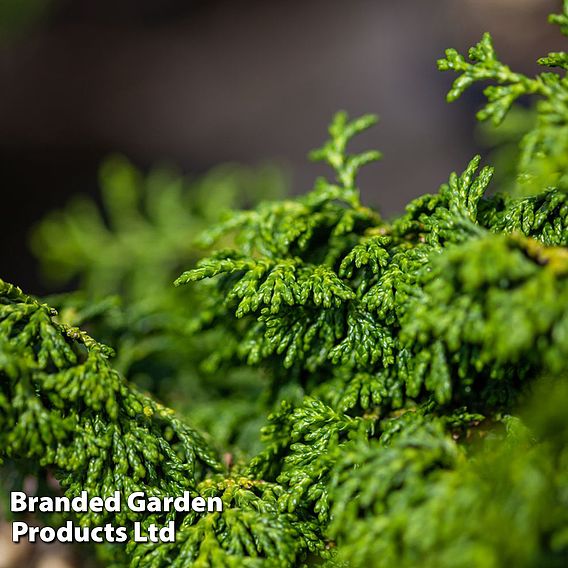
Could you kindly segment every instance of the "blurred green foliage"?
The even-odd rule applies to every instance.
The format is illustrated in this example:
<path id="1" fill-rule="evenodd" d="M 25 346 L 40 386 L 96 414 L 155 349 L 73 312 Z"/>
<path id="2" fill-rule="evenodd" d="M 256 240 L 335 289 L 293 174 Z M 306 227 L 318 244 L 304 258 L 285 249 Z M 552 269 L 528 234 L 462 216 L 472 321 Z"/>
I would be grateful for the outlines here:
<path id="1" fill-rule="evenodd" d="M 71 325 L 84 327 L 101 341 L 113 346 L 116 351 L 114 366 L 128 379 L 151 391 L 163 401 L 183 412 L 190 406 L 193 423 L 210 432 L 221 445 L 228 446 L 239 440 L 237 447 L 251 449 L 258 441 L 258 428 L 263 412 L 258 407 L 265 381 L 261 373 L 242 367 L 234 367 L 222 373 L 211 372 L 220 353 L 225 349 L 230 337 L 216 332 L 195 336 L 191 320 L 206 302 L 207 291 L 175 288 L 171 283 L 183 266 L 194 263 L 205 250 L 196 240 L 203 230 L 218 221 L 237 205 L 252 205 L 260 199 L 276 198 L 284 193 L 287 183 L 280 169 L 267 165 L 253 169 L 229 164 L 215 168 L 203 176 L 189 180 L 166 168 L 158 168 L 144 175 L 122 157 L 112 157 L 100 168 L 101 205 L 86 196 L 75 199 L 63 210 L 51 213 L 33 230 L 31 243 L 47 279 L 56 286 L 78 281 L 78 291 L 49 297 L 50 304 L 58 309 L 60 320 Z"/>
<path id="2" fill-rule="evenodd" d="M 27 31 L 33 26 L 39 22 L 47 15 L 49 10 L 54 3 L 53 0 L 2 0 L 0 3 L 0 40 L 11 40 L 16 38 Z"/>

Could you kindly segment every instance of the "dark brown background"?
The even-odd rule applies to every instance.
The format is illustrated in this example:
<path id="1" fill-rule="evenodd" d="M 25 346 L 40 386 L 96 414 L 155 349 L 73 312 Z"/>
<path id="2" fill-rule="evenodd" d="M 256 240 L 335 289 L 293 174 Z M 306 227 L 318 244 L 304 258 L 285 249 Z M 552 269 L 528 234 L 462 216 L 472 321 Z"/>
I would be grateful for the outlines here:
<path id="1" fill-rule="evenodd" d="M 304 154 L 323 140 L 330 116 L 340 107 L 352 113 L 375 112 L 381 114 L 381 126 L 365 136 L 364 145 L 380 148 L 386 156 L 382 163 L 371 166 L 361 180 L 365 199 L 388 214 L 398 211 L 409 198 L 426 191 L 434 191 L 451 170 L 462 168 L 475 150 L 473 110 L 481 100 L 479 90 L 467 95 L 464 101 L 448 106 L 443 100 L 452 76 L 437 73 L 434 62 L 448 45 L 466 49 L 489 29 L 504 60 L 530 73 L 536 66 L 526 64 L 551 49 L 561 49 L 562 38 L 546 25 L 546 14 L 561 4 L 552 0 L 306 0 L 302 1 L 200 0 L 0 0 L 0 95 L 1 276 L 34 292 L 43 292 L 25 242 L 30 226 L 49 210 L 63 205 L 72 193 L 96 193 L 98 163 L 110 152 L 121 152 L 144 169 L 163 161 L 179 166 L 184 172 L 200 172 L 224 160 L 252 163 L 275 159 L 292 171 L 294 192 L 307 190 L 320 167 L 306 163 Z"/>

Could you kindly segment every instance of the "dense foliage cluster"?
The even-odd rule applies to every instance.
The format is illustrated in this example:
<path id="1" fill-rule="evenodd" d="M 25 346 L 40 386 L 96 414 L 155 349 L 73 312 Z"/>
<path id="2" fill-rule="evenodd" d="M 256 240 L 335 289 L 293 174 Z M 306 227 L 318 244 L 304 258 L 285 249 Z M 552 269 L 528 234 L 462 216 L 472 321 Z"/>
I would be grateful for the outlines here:
<path id="1" fill-rule="evenodd" d="M 538 95 L 535 124 L 522 139 L 514 193 L 487 192 L 494 172 L 477 157 L 436 192 L 412 200 L 403 215 L 389 221 L 361 203 L 356 178 L 361 167 L 381 157 L 378 152 L 348 153 L 349 141 L 377 121 L 372 115 L 353 120 L 338 112 L 329 128 L 329 140 L 311 156 L 330 165 L 335 179 L 318 179 L 312 191 L 296 199 L 264 201 L 208 228 L 199 239 L 209 252 L 167 289 L 169 274 L 197 257 L 189 238 L 213 220 L 197 193 L 187 202 L 179 186 L 162 182 L 140 193 L 127 165 L 113 170 L 105 199 L 112 232 L 91 205 L 50 218 L 36 233 L 36 247 L 47 269 L 84 279 L 81 293 L 52 298 L 60 313 L 6 283 L 0 285 L 0 455 L 13 470 L 31 461 L 53 472 L 69 495 L 86 488 L 97 495 L 143 487 L 149 494 L 176 494 L 183 490 L 222 497 L 226 510 L 205 515 L 156 514 L 143 522 L 176 520 L 177 542 L 106 549 L 106 564 L 159 568 L 163 566 L 434 566 L 439 567 L 564 566 L 568 555 L 568 168 L 568 56 L 563 52 L 549 54 L 540 64 L 561 69 L 529 78 L 512 71 L 498 59 L 488 34 L 465 57 L 450 49 L 438 67 L 460 73 L 447 97 L 452 101 L 475 81 L 493 81 L 478 117 L 499 123 L 521 95 Z M 81 324 L 117 350 L 115 371 L 109 349 L 72 325 Z M 191 428 L 134 383 L 186 414 Z M 213 177 L 204 194 L 212 202 L 211 189 L 240 178 L 235 172 L 228 178 Z M 552 19 L 568 35 L 568 3 Z M 264 422 L 260 448 L 252 430 Z"/>

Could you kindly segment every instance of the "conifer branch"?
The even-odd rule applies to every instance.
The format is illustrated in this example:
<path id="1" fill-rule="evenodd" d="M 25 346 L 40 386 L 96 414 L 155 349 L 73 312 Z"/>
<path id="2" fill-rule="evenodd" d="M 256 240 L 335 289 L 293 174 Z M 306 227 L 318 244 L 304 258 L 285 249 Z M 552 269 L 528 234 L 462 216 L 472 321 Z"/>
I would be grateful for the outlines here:
<path id="1" fill-rule="evenodd" d="M 53 299 L 64 309 L 58 312 L 0 280 L 0 457 L 16 468 L 23 457 L 53 471 L 70 496 L 84 489 L 95 495 L 142 490 L 159 497 L 183 492 L 221 498 L 224 512 L 148 515 L 143 522 L 175 521 L 176 543 L 130 544 L 109 554 L 117 566 L 160 568 L 164 566 L 414 566 L 425 561 L 434 566 L 561 566 L 566 558 L 568 431 L 566 374 L 568 370 L 568 183 L 568 85 L 565 77 L 548 71 L 532 79 L 512 71 L 499 60 L 487 34 L 466 58 L 450 49 L 438 66 L 460 73 L 448 96 L 452 101 L 477 81 L 493 80 L 479 118 L 500 122 L 520 95 L 539 95 L 536 125 L 524 137 L 516 174 L 526 194 L 488 193 L 494 170 L 475 157 L 436 192 L 411 200 L 403 214 L 389 221 L 361 203 L 356 176 L 362 166 L 380 157 L 374 150 L 350 155 L 347 144 L 377 121 L 369 114 L 351 121 L 344 112 L 333 117 L 327 141 L 311 155 L 332 167 L 334 181 L 320 178 L 305 197 L 259 202 L 207 229 L 201 241 L 212 249 L 197 264 L 193 247 L 187 260 L 171 241 L 165 250 L 173 265 L 188 263 L 176 286 L 146 302 L 149 266 L 167 280 L 170 272 L 152 261 L 113 276 L 110 260 L 80 259 L 81 243 L 106 243 L 119 256 L 132 248 L 147 261 L 144 249 L 123 240 L 135 227 L 161 247 L 160 226 L 169 235 L 168 214 L 182 215 L 178 189 L 155 198 L 134 188 L 131 169 L 114 171 L 106 205 L 110 228 L 94 210 L 48 221 L 38 233 L 49 245 L 44 261 L 53 268 L 61 264 L 87 281 L 88 294 Z M 134 376 L 141 366 L 157 382 L 170 375 L 189 393 L 201 392 L 200 404 L 188 404 L 189 422 L 208 425 L 211 436 L 200 433 L 129 382 L 110 363 L 113 351 L 73 325 L 83 320 L 98 336 L 114 338 L 124 369 Z M 566 54 L 554 53 L 540 63 L 565 70 Z M 568 5 L 565 0 L 563 14 L 551 18 L 566 34 Z M 208 226 L 212 218 L 191 206 L 191 216 Z M 100 299 L 98 285 L 108 293 L 126 296 L 124 307 L 115 297 Z M 52 237 L 67 231 L 74 237 L 63 247 Z M 262 444 L 259 448 L 249 430 L 262 426 Z M 140 517 L 122 512 L 115 520 L 129 524 Z M 89 513 L 80 522 L 101 522 Z M 227 451 L 222 466 L 216 448 Z"/>

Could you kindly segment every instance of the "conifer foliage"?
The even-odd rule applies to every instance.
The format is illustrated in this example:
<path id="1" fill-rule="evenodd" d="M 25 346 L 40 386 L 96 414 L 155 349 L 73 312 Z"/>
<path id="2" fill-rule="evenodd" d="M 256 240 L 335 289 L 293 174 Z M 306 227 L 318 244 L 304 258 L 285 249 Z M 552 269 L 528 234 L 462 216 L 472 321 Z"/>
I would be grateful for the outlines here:
<path id="1" fill-rule="evenodd" d="M 145 274 L 138 281 L 137 296 L 125 299 L 118 336 L 115 318 L 99 318 L 94 296 L 81 298 L 85 325 L 110 340 L 117 339 L 118 361 L 126 361 L 148 327 L 127 328 L 141 314 L 178 322 L 183 313 L 184 327 L 161 327 L 160 344 L 174 354 L 181 337 L 199 376 L 189 374 L 188 384 L 210 380 L 215 386 L 235 372 L 258 390 L 215 395 L 214 407 L 220 422 L 249 413 L 264 423 L 261 447 L 234 434 L 240 420 L 232 421 L 231 433 L 215 439 L 214 420 L 195 419 L 203 434 L 193 427 L 191 399 L 182 407 L 188 424 L 112 368 L 112 350 L 73 326 L 44 303 L 5 283 L 0 284 L 0 455 L 12 468 L 29 459 L 52 471 L 70 496 L 85 488 L 97 496 L 141 489 L 152 495 L 174 495 L 186 490 L 204 496 L 220 496 L 225 506 L 223 513 L 155 514 L 143 522 L 176 520 L 176 543 L 136 544 L 104 553 L 118 566 L 161 568 L 165 566 L 434 566 L 439 567 L 564 566 L 568 555 L 568 205 L 568 88 L 566 52 L 552 53 L 538 62 L 555 69 L 530 78 L 512 71 L 497 57 L 489 34 L 466 57 L 450 49 L 438 67 L 459 73 L 447 99 L 454 100 L 476 81 L 493 81 L 478 117 L 500 123 L 519 96 L 538 95 L 536 126 L 523 137 L 515 193 L 488 192 L 493 171 L 477 156 L 437 191 L 411 201 L 401 216 L 389 221 L 361 203 L 356 177 L 362 167 L 380 158 L 379 152 L 349 153 L 350 140 L 377 122 L 371 114 L 352 120 L 342 111 L 332 119 L 328 141 L 310 156 L 329 165 L 334 177 L 317 179 L 313 190 L 300 198 L 260 202 L 254 208 L 232 213 L 200 236 L 208 253 L 174 282 L 183 293 L 141 312 Z M 147 385 L 159 397 L 167 396 L 158 384 L 164 373 L 153 350 L 144 360 L 155 380 Z M 48 253 L 59 262 L 70 259 L 44 231 Z M 565 0 L 562 14 L 550 18 L 567 36 L 568 4 Z M 77 270 L 95 281 L 102 269 L 93 261 Z M 59 297 L 60 307 L 71 310 L 78 296 Z M 244 392 L 254 392 L 255 400 L 240 408 Z M 86 514 L 80 522 L 101 522 Z"/>

